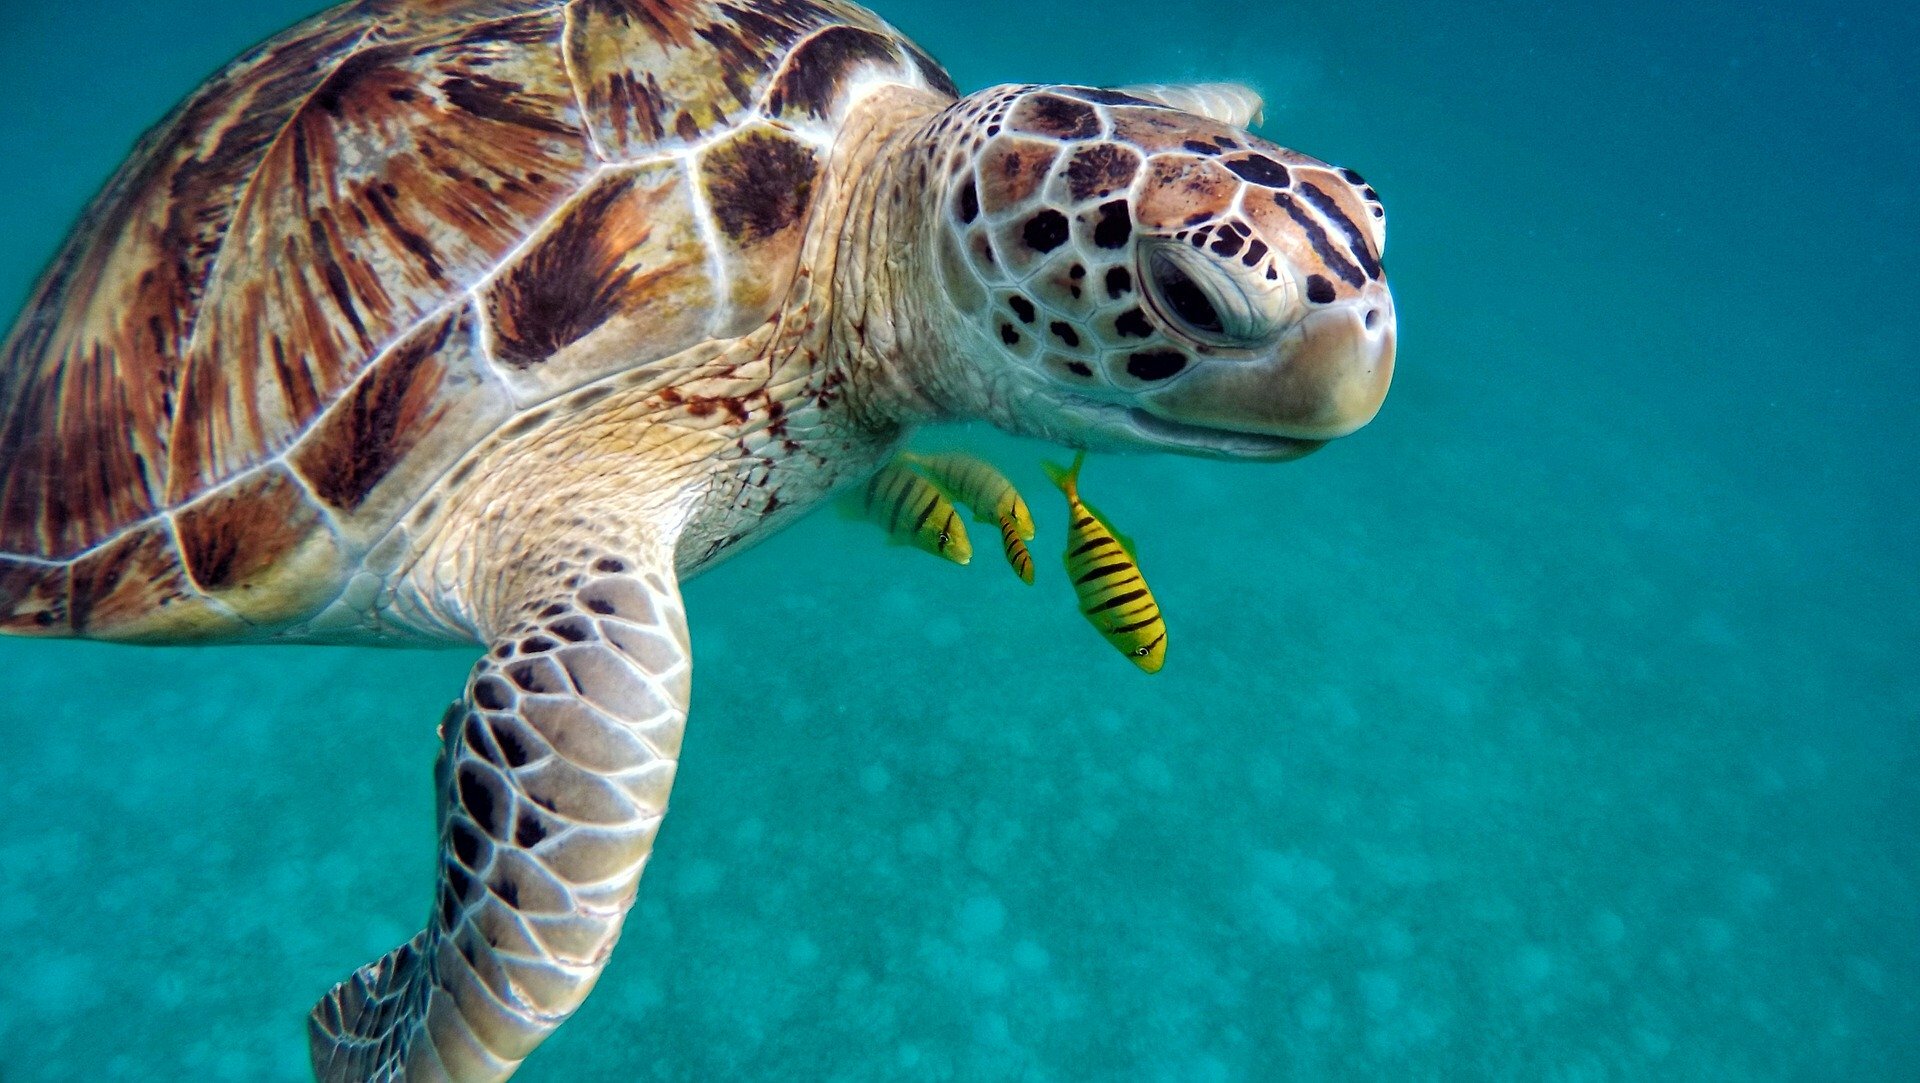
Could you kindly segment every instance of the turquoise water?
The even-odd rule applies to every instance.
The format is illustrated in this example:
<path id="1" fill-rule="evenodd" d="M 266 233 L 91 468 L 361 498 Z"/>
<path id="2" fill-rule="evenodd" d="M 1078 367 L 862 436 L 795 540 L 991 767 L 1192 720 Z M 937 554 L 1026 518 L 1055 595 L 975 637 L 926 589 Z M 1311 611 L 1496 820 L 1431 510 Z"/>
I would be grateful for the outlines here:
<path id="1" fill-rule="evenodd" d="M 1240 467 L 1166 458 L 1095 458 L 1085 487 L 1137 541 L 1174 635 L 1165 672 L 1143 678 L 1087 631 L 1058 581 L 1059 514 L 1036 464 L 1046 449 L 978 431 L 955 435 L 1009 467 L 1043 516 L 1036 589 L 982 560 L 964 570 L 881 544 L 872 529 L 820 514 L 689 586 L 697 681 L 680 785 L 634 920 L 599 990 L 519 1079 L 1910 1079 L 1920 1075 L 1920 491 L 1916 67 L 1920 18 L 1867 5 L 1273 5 L 975 2 L 881 6 L 971 88 L 1007 80 L 1246 79 L 1268 92 L 1268 136 L 1363 171 L 1386 198 L 1401 344 L 1399 380 L 1375 424 L 1298 465 Z M 304 1012 L 328 985 L 416 929 L 429 901 L 433 724 L 470 664 L 468 655 L 307 648 L 162 650 L 3 640 L 0 697 L 0 1080 L 298 1078 L 305 1072 Z M 143 127 L 223 59 L 306 12 L 302 3 L 165 0 L 74 8 L 0 0 L 0 306 L 11 312 L 74 215 Z"/>

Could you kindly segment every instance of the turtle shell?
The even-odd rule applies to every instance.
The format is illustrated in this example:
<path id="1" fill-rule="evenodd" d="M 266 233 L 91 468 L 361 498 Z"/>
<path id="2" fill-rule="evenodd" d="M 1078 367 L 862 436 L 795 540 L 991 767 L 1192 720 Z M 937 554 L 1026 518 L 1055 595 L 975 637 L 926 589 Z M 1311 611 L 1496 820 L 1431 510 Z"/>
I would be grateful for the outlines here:
<path id="1" fill-rule="evenodd" d="M 332 9 L 255 49 L 209 81 L 146 138 L 81 219 L 0 352 L 0 630 L 132 639 L 191 639 L 282 628 L 335 598 L 361 557 L 464 452 L 517 414 L 576 387 L 757 326 L 778 309 L 797 264 L 804 224 L 853 80 L 872 77 L 954 94 L 940 67 L 869 12 L 831 0 L 365 0 Z"/>

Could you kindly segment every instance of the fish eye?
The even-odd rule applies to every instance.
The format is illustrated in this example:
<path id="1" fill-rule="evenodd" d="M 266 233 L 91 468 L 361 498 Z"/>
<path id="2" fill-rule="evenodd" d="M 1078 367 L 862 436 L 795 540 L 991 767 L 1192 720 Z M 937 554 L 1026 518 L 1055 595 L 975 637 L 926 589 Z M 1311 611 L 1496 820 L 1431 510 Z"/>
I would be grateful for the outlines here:
<path id="1" fill-rule="evenodd" d="M 1152 261 L 1152 274 L 1155 290 L 1171 315 L 1193 331 L 1207 336 L 1218 336 L 1225 333 L 1225 326 L 1218 310 L 1198 283 L 1164 254 L 1156 253 Z"/>
<path id="2" fill-rule="evenodd" d="M 1144 645 L 1135 649 L 1134 653 L 1138 656 L 1147 656 L 1150 652 L 1150 648 Z"/>

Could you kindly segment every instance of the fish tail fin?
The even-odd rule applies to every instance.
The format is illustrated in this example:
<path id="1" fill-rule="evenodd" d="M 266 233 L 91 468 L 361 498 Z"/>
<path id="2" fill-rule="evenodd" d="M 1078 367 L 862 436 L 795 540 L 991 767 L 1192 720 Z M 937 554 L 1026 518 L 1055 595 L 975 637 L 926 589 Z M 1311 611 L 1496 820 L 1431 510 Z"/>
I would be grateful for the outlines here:
<path id="1" fill-rule="evenodd" d="M 1077 495 L 1077 480 L 1085 458 L 1085 450 L 1077 451 L 1071 466 L 1063 467 L 1050 461 L 1042 462 L 1043 467 L 1048 475 L 1061 490 L 1069 496 Z"/>

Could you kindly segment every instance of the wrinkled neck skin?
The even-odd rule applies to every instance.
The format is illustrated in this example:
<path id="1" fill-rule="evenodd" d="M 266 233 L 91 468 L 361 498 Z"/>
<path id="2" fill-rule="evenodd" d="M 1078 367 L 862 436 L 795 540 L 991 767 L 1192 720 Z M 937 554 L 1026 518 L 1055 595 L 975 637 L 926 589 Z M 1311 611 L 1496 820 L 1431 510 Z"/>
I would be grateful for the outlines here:
<path id="1" fill-rule="evenodd" d="M 933 126 L 951 101 L 905 88 L 889 87 L 862 101 L 847 124 L 833 174 L 846 180 L 840 221 L 821 224 L 814 241 L 831 246 L 831 327 L 821 359 L 845 386 L 846 422 L 876 433 L 897 430 L 901 437 L 913 426 L 929 422 L 986 419 L 1011 427 L 994 389 L 970 360 L 974 328 L 959 319 L 938 266 L 943 246 L 953 244 L 938 212 L 949 190 L 949 164 L 959 151 L 933 134 Z M 806 266 L 822 267 L 818 254 L 810 253 Z"/>

